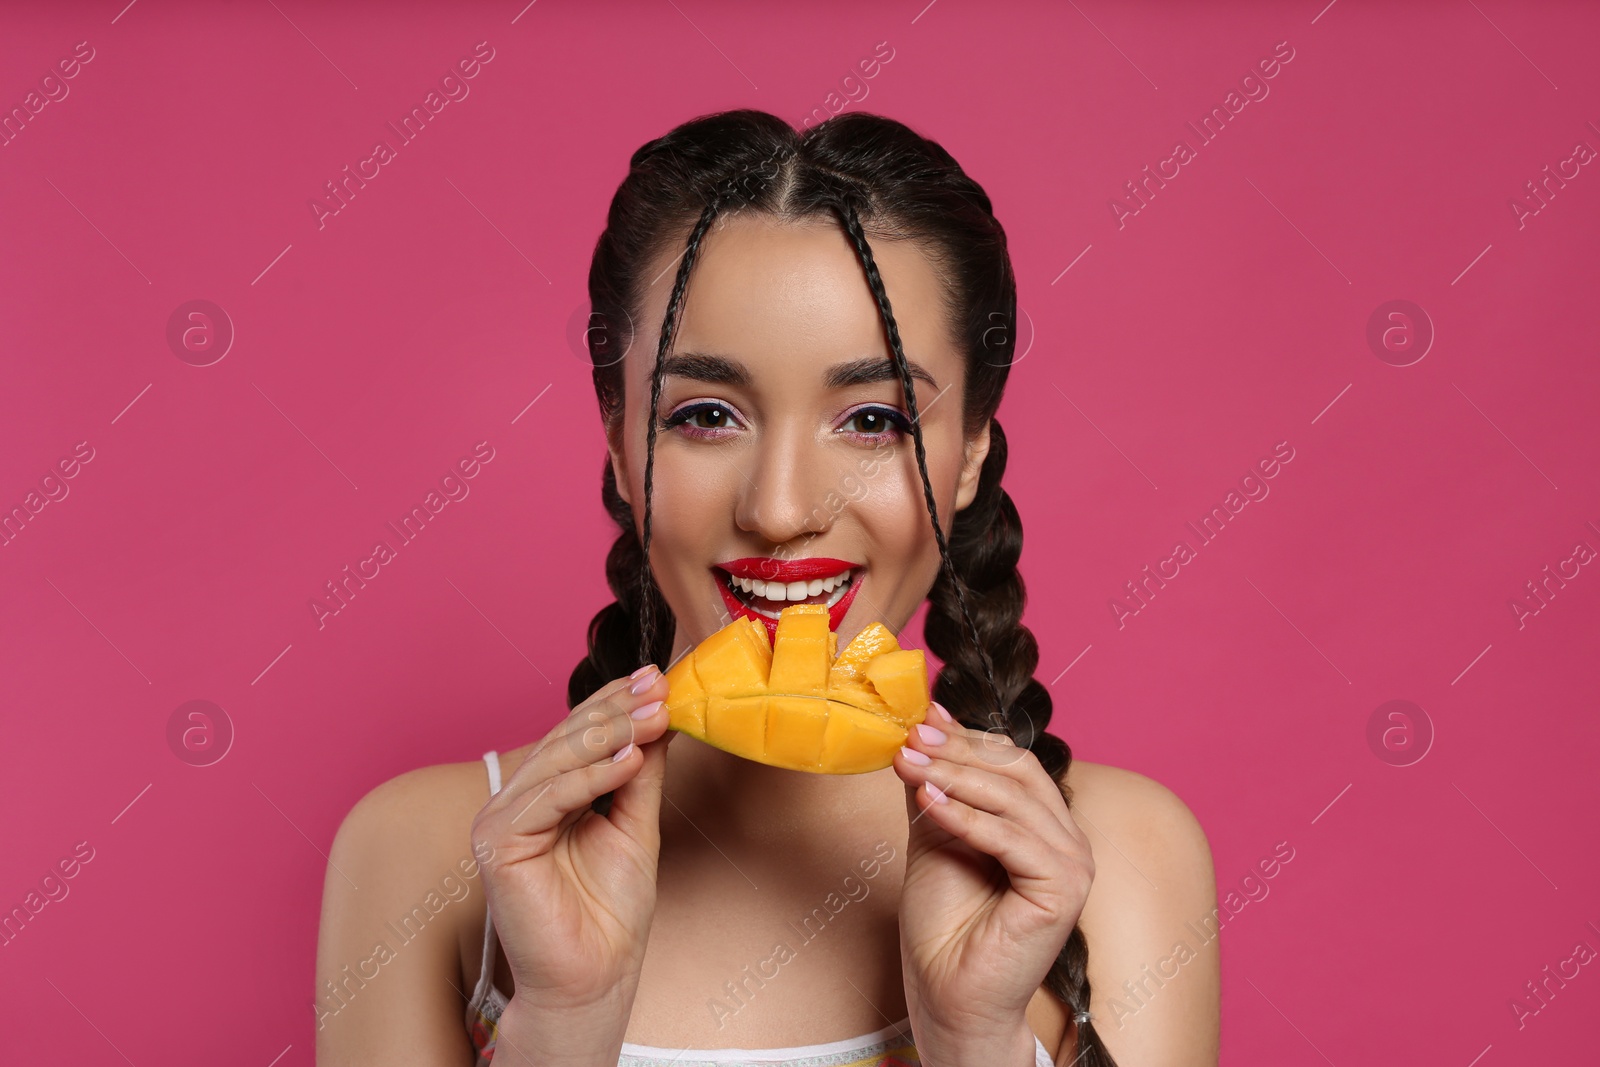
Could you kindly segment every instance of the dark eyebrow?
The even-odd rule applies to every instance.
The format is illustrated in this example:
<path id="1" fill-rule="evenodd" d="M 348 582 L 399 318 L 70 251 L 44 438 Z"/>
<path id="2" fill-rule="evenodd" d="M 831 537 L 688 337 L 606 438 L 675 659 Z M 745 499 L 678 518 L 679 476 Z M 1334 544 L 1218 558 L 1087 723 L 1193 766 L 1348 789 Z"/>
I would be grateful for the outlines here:
<path id="1" fill-rule="evenodd" d="M 689 352 L 670 355 L 663 361 L 662 370 L 663 378 L 673 375 L 696 381 L 747 387 L 751 384 L 751 377 L 745 367 L 741 364 L 720 356 Z"/>
<path id="2" fill-rule="evenodd" d="M 690 352 L 671 355 L 663 363 L 663 376 L 674 375 L 697 381 L 746 387 L 752 384 L 751 374 L 741 363 L 721 356 Z M 898 381 L 899 375 L 891 359 L 867 357 L 834 365 L 824 375 L 824 387 L 831 389 L 893 381 Z M 939 387 L 933 376 L 917 362 L 907 359 L 910 376 L 925 382 L 936 391 Z"/>
<path id="3" fill-rule="evenodd" d="M 873 384 L 886 381 L 899 382 L 899 374 L 892 359 L 868 357 L 838 364 L 830 368 L 825 376 L 825 387 L 832 389 L 856 385 Z M 907 366 L 911 377 L 924 381 L 933 389 L 938 390 L 938 384 L 930 373 L 919 364 L 907 358 Z"/>

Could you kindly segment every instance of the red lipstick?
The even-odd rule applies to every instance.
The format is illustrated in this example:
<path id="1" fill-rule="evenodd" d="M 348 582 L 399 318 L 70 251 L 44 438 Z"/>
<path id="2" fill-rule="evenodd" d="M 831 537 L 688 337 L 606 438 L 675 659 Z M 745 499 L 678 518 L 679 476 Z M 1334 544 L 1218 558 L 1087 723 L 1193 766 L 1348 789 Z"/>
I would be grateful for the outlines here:
<path id="1" fill-rule="evenodd" d="M 743 557 L 714 565 L 740 578 L 785 582 L 828 578 L 853 569 L 859 569 L 861 565 L 847 561 L 824 557 L 812 557 L 784 560 L 767 557 Z"/>

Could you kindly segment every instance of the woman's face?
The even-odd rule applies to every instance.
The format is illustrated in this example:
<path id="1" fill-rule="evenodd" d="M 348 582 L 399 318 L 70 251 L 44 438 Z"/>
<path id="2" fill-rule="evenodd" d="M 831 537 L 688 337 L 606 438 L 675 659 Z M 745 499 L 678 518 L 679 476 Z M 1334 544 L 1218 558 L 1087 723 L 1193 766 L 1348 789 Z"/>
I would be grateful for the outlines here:
<path id="1" fill-rule="evenodd" d="M 654 574 L 678 622 L 673 658 L 742 614 L 760 617 L 774 633 L 778 611 L 796 601 L 827 603 L 840 648 L 874 620 L 898 634 L 925 598 L 940 568 L 901 387 L 879 313 L 857 256 L 841 227 L 831 222 L 782 223 L 768 216 L 742 215 L 712 223 L 690 275 L 662 384 L 655 441 L 650 552 Z M 971 502 L 989 443 L 988 429 L 970 442 L 963 439 L 964 360 L 951 343 L 937 276 L 917 244 L 876 240 L 872 244 L 915 383 L 928 471 L 943 530 L 948 535 L 955 512 Z M 642 536 L 650 374 L 682 249 L 681 242 L 653 263 L 634 343 L 624 358 L 625 404 L 620 440 L 610 443 L 619 492 L 631 505 Z"/>

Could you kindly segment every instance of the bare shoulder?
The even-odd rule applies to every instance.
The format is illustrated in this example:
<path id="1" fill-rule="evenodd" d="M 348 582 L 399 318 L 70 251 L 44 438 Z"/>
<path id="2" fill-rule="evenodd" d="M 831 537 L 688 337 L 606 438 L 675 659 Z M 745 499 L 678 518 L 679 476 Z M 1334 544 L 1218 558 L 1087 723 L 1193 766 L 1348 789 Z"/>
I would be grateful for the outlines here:
<path id="1" fill-rule="evenodd" d="M 316 966 L 317 1062 L 340 1063 L 425 1055 L 440 1063 L 455 1062 L 464 1047 L 462 945 L 482 938 L 483 892 L 471 840 L 471 823 L 489 798 L 486 764 L 479 760 L 425 766 L 396 775 L 366 791 L 345 815 L 330 847 L 324 884 Z"/>
<path id="2" fill-rule="evenodd" d="M 473 818 L 489 799 L 486 765 L 481 759 L 425 766 L 406 771 L 374 786 L 354 804 L 344 818 L 335 838 L 333 853 L 343 853 L 357 863 L 388 862 L 426 856 L 437 858 L 451 851 L 464 850 L 470 853 L 469 829 Z"/>
<path id="3" fill-rule="evenodd" d="M 359 894 L 360 903 L 369 911 L 376 906 L 408 910 L 418 896 L 442 890 L 446 900 L 455 903 L 457 890 L 445 879 L 466 880 L 465 906 L 451 908 L 450 921 L 440 926 L 461 927 L 464 911 L 475 911 L 481 924 L 483 908 L 471 832 L 473 821 L 491 797 L 486 762 L 481 759 L 429 765 L 403 772 L 376 785 L 363 795 L 344 817 L 330 849 L 325 898 L 348 890 Z M 499 755 L 502 781 L 521 763 L 521 750 Z M 351 872 L 367 874 L 365 883 Z"/>
<path id="4" fill-rule="evenodd" d="M 1072 794 L 1072 809 L 1083 816 L 1084 830 L 1093 835 L 1098 827 L 1101 835 L 1118 842 L 1162 850 L 1177 849 L 1189 860 L 1204 854 L 1209 865 L 1210 847 L 1202 825 L 1185 802 L 1167 786 L 1138 772 L 1105 764 L 1073 760 L 1065 780 Z"/>
<path id="5" fill-rule="evenodd" d="M 1079 921 L 1089 947 L 1087 970 L 1091 985 L 1091 1006 L 1096 1030 L 1118 1063 L 1159 1062 L 1187 1067 L 1214 1067 L 1219 1054 L 1220 964 L 1215 928 L 1216 890 L 1212 853 L 1206 833 L 1189 806 L 1172 790 L 1147 775 L 1108 765 L 1074 761 L 1067 772 L 1072 814 L 1090 841 L 1096 875 Z"/>
<path id="6" fill-rule="evenodd" d="M 1082 917 L 1086 934 L 1092 926 L 1118 930 L 1117 940 L 1148 942 L 1158 920 L 1178 915 L 1198 921 L 1215 900 L 1215 878 L 1210 844 L 1201 823 L 1184 801 L 1168 787 L 1147 776 L 1116 766 L 1073 760 L 1065 781 L 1072 793 L 1070 811 L 1090 842 L 1095 864 L 1095 880 Z"/>

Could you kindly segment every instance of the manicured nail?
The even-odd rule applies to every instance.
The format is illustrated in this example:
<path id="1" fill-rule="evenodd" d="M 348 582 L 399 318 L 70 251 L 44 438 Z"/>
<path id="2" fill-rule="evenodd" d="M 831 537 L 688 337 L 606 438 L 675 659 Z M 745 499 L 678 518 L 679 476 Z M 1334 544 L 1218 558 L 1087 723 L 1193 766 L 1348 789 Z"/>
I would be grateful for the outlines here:
<path id="1" fill-rule="evenodd" d="M 640 667 L 630 674 L 629 678 L 637 678 L 644 673 L 655 669 L 655 665 L 651 664 L 647 664 Z"/>
<path id="2" fill-rule="evenodd" d="M 630 713 L 632 718 L 638 720 L 646 719 L 652 716 L 662 707 L 663 701 L 657 700 L 641 706 Z"/>
<path id="3" fill-rule="evenodd" d="M 935 803 L 944 804 L 948 804 L 948 798 L 944 791 L 931 781 L 926 784 L 930 796 Z"/>
<path id="4" fill-rule="evenodd" d="M 925 744 L 938 745 L 945 743 L 948 736 L 943 732 L 926 724 L 918 724 L 916 728 L 919 736 Z"/>
<path id="5" fill-rule="evenodd" d="M 654 685 L 659 676 L 652 665 L 643 669 L 649 672 L 640 675 L 630 688 L 630 693 L 634 695 L 642 694 Z"/>
<path id="6" fill-rule="evenodd" d="M 926 766 L 931 764 L 931 759 L 928 755 L 907 747 L 901 746 L 900 753 L 910 762 L 917 765 Z"/>
<path id="7" fill-rule="evenodd" d="M 936 701 L 931 701 L 931 705 L 944 722 L 953 724 L 955 721 L 951 714 L 943 705 Z"/>
<path id="8" fill-rule="evenodd" d="M 626 757 L 634 750 L 634 745 L 630 742 L 617 752 L 612 758 L 612 763 L 619 762 Z"/>

